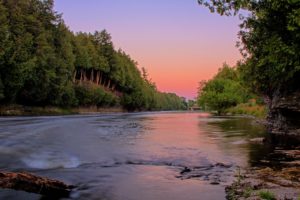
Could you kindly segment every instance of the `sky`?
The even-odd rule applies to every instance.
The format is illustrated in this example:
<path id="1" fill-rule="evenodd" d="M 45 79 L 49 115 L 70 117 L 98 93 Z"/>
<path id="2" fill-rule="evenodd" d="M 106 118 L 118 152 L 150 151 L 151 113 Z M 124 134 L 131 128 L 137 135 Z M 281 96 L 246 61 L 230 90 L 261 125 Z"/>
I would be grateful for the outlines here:
<path id="1" fill-rule="evenodd" d="M 71 0 L 55 0 L 55 10 L 63 14 L 63 18 L 68 27 L 75 32 L 90 32 L 99 31 L 105 29 L 110 33 L 116 49 L 120 48 L 132 57 L 137 62 L 139 68 L 143 67 L 147 69 L 149 76 L 156 84 L 158 89 L 165 92 L 173 92 L 181 96 L 191 99 L 195 98 L 197 94 L 198 81 L 211 79 L 225 62 L 233 66 L 241 57 L 239 51 L 235 46 L 238 40 L 239 22 L 238 17 L 226 17 L 210 13 L 207 8 L 198 5 L 196 0 Z"/>

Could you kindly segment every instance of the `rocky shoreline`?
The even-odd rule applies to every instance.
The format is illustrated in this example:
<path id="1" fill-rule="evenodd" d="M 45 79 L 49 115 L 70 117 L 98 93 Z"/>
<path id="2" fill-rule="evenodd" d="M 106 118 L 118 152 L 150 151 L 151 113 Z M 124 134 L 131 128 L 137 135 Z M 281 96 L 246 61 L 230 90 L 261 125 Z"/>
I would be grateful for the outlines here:
<path id="1" fill-rule="evenodd" d="M 271 200 L 300 200 L 300 149 L 295 149 L 293 150 L 275 150 L 274 153 L 281 154 L 283 159 L 280 161 L 270 161 L 262 160 L 261 162 L 262 166 L 253 168 L 242 169 L 238 169 L 237 173 L 235 177 L 235 181 L 230 185 L 226 187 L 227 200 L 264 200 L 262 199 Z M 286 158 L 290 158 L 288 162 Z"/>

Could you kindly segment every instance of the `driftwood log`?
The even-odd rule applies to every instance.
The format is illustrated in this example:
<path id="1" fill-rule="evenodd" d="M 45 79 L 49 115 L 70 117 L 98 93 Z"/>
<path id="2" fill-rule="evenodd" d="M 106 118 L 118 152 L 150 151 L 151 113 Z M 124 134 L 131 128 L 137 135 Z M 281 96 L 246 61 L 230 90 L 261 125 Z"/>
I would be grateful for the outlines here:
<path id="1" fill-rule="evenodd" d="M 61 181 L 53 180 L 47 178 L 41 177 L 25 172 L 20 173 L 10 172 L 0 172 L 0 188 L 5 188 L 9 189 L 20 190 L 32 193 L 35 193 L 47 196 L 54 197 L 68 197 L 70 193 L 73 186 L 69 186 L 62 182 Z"/>

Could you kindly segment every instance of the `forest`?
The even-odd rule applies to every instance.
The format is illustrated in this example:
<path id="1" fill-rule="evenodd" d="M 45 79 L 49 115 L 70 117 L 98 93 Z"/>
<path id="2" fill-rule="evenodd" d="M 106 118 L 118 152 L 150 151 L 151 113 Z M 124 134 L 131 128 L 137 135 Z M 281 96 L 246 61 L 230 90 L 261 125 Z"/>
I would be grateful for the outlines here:
<path id="1" fill-rule="evenodd" d="M 39 106 L 76 107 L 83 106 L 112 107 L 118 106 L 131 111 L 138 110 L 173 110 L 186 109 L 185 99 L 172 93 L 164 93 L 157 90 L 156 86 L 149 77 L 145 68 L 139 69 L 135 61 L 121 49 L 116 50 L 112 41 L 111 35 L 105 30 L 88 33 L 81 32 L 73 33 L 64 22 L 62 15 L 53 10 L 54 0 L 0 0 L 0 99 L 1 105 L 9 105 L 13 104 L 29 106 Z"/>
<path id="2" fill-rule="evenodd" d="M 293 141 L 299 141 L 300 135 L 299 129 L 300 115 L 300 84 L 299 84 L 300 72 L 300 1 L 296 0 L 264 0 L 260 1 L 254 0 L 214 0 L 208 1 L 202 0 L 198 0 L 198 3 L 209 8 L 210 12 L 215 12 L 227 16 L 238 15 L 241 20 L 240 29 L 238 34 L 239 38 L 237 44 L 243 57 L 234 69 L 224 68 L 220 69 L 219 73 L 211 80 L 206 82 L 201 82 L 198 92 L 198 103 L 203 106 L 206 106 L 221 113 L 227 109 L 248 101 L 255 96 L 262 100 L 265 104 L 267 108 L 267 118 L 268 130 L 272 133 L 285 137 L 289 135 L 293 136 Z M 232 71 L 226 75 L 225 71 Z"/>

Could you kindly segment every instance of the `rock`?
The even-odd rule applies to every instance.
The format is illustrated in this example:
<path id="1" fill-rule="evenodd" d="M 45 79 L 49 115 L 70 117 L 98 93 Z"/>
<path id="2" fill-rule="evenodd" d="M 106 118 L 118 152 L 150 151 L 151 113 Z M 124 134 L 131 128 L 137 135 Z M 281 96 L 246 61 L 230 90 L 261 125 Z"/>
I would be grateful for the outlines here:
<path id="1" fill-rule="evenodd" d="M 269 111 L 267 120 L 269 121 L 267 126 L 269 131 L 273 135 L 269 138 L 274 144 L 293 146 L 298 146 L 300 143 L 300 89 L 298 83 L 295 88 L 287 89 L 278 89 L 272 96 L 269 101 Z"/>
<path id="2" fill-rule="evenodd" d="M 234 182 L 230 185 L 226 187 L 226 193 L 229 198 L 227 199 L 260 199 L 258 195 L 261 190 L 269 191 L 275 195 L 277 199 L 298 199 L 300 196 L 300 169 L 298 166 L 280 167 L 260 167 L 243 169 L 240 173 L 243 175 L 238 176 Z"/>
<path id="3" fill-rule="evenodd" d="M 17 190 L 22 190 L 27 192 L 40 194 L 45 196 L 54 197 L 69 197 L 69 195 L 73 186 L 66 185 L 66 184 L 60 181 L 54 180 L 49 179 L 44 177 L 40 177 L 26 172 L 21 173 L 9 172 L 0 172 L 0 188 L 12 189 Z"/>
<path id="4" fill-rule="evenodd" d="M 249 140 L 251 143 L 264 143 L 265 142 L 265 138 L 253 138 Z"/>
<path id="5" fill-rule="evenodd" d="M 231 164 L 227 164 L 218 162 L 219 163 L 217 163 L 213 166 L 218 167 L 229 168 L 233 166 Z"/>
<path id="6" fill-rule="evenodd" d="M 275 153 L 277 153 L 290 157 L 294 159 L 300 159 L 300 150 L 296 150 L 296 149 L 294 150 L 275 150 Z"/>
<path id="7" fill-rule="evenodd" d="M 179 173 L 182 174 L 183 174 L 191 172 L 191 169 L 187 168 L 189 167 L 184 167 L 184 169 Z"/>

